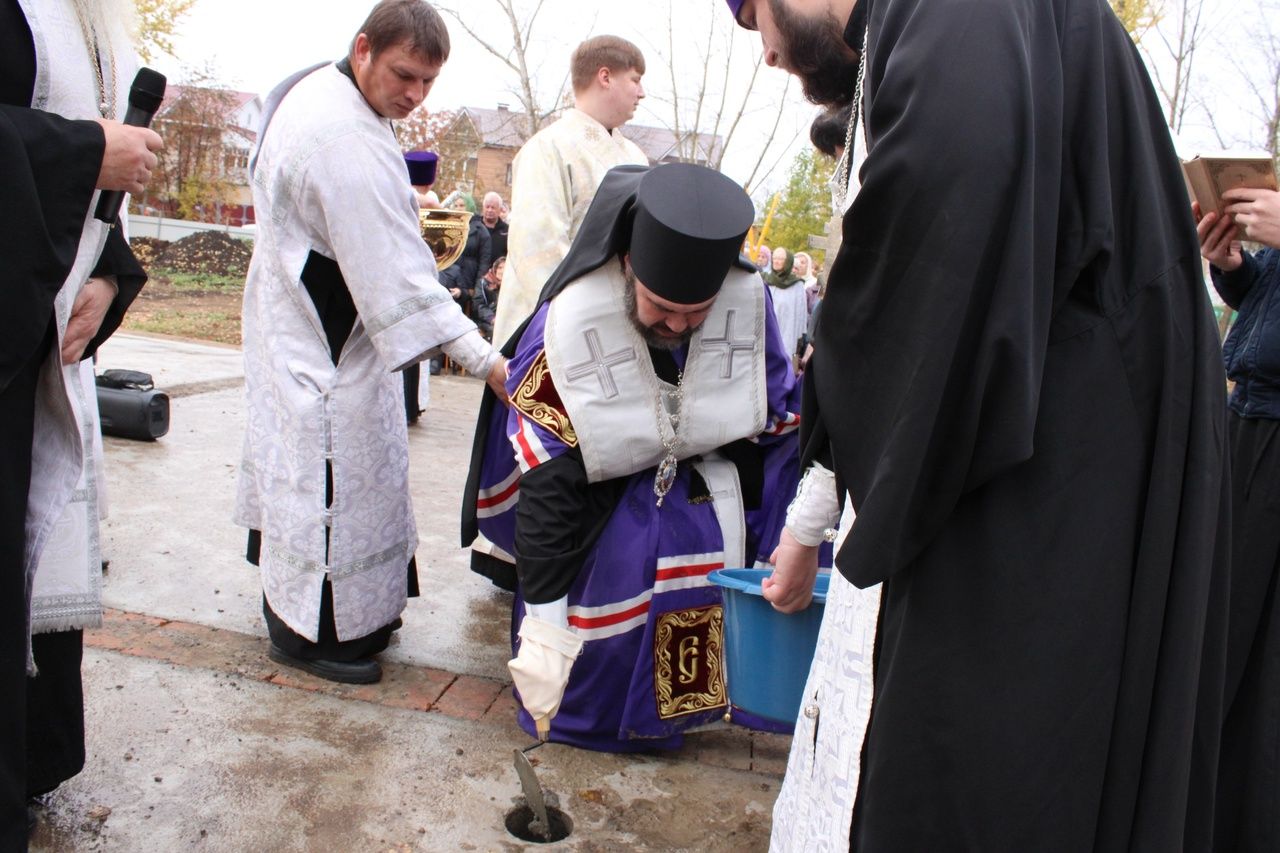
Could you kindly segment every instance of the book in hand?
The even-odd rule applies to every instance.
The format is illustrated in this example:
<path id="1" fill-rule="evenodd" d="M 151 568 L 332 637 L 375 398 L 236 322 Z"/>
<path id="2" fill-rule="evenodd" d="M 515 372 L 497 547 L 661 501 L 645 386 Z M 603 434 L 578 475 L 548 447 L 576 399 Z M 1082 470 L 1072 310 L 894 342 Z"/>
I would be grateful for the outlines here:
<path id="1" fill-rule="evenodd" d="M 1191 199 L 1199 204 L 1201 215 L 1214 211 L 1220 216 L 1224 214 L 1226 205 L 1222 198 L 1223 192 L 1235 188 L 1256 188 L 1277 190 L 1277 183 L 1274 165 L 1271 156 L 1261 155 L 1255 156 L 1222 154 L 1213 156 L 1199 156 L 1183 162 L 1182 166 Z M 1237 231 L 1237 240 L 1247 240 L 1241 226 Z"/>

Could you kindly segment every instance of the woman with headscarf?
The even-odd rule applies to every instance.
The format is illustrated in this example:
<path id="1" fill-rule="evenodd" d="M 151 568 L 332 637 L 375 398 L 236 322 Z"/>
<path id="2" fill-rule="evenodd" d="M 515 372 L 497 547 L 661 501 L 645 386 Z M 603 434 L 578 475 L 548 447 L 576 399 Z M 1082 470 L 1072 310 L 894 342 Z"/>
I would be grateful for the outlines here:
<path id="1" fill-rule="evenodd" d="M 763 276 L 772 298 L 774 312 L 786 351 L 795 357 L 799 341 L 805 333 L 808 319 L 808 306 L 803 279 L 796 275 L 793 269 L 794 255 L 784 247 L 778 247 L 773 250 L 771 267 Z"/>
<path id="2" fill-rule="evenodd" d="M 810 255 L 804 252 L 797 252 L 794 258 L 794 272 L 804 283 L 806 294 L 806 304 L 808 315 L 812 316 L 813 310 L 818 298 L 819 287 L 814 263 Z"/>

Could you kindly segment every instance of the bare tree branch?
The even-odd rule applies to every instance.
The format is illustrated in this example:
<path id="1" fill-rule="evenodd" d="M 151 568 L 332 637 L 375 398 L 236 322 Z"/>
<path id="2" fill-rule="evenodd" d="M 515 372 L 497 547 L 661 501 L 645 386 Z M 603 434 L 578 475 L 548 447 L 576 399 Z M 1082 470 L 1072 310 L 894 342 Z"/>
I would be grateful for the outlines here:
<path id="1" fill-rule="evenodd" d="M 756 176 L 775 137 L 782 118 L 782 112 L 780 109 L 775 116 L 775 120 L 751 174 L 743 184 L 749 193 L 753 189 Z M 781 159 L 781 153 L 773 164 L 760 176 L 762 184 L 776 168 Z M 782 96 L 784 100 L 789 92 L 792 77 L 788 75 Z"/>

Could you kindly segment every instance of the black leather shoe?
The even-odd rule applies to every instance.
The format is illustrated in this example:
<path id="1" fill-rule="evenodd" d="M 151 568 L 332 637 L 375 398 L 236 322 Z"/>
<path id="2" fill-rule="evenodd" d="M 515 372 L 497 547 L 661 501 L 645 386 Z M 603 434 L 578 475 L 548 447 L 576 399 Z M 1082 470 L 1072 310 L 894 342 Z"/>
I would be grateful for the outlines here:
<path id="1" fill-rule="evenodd" d="M 383 674 L 379 663 L 371 659 L 358 660 L 349 662 L 301 659 L 287 654 L 273 644 L 269 648 L 269 656 L 271 660 L 292 667 L 300 669 L 318 677 L 340 683 L 367 684 L 379 682 Z"/>
<path id="2" fill-rule="evenodd" d="M 398 617 L 390 623 L 389 623 L 391 631 L 394 632 L 400 630 L 403 626 L 403 622 L 402 618 Z"/>

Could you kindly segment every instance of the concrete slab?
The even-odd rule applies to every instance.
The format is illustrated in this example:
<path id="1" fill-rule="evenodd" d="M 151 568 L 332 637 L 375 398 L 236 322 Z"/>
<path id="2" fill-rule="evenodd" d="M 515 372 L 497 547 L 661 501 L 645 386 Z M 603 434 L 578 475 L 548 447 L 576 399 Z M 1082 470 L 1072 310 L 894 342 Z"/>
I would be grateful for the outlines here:
<path id="1" fill-rule="evenodd" d="M 305 851 L 513 851 L 543 846 L 521 844 L 505 830 L 504 820 L 519 793 L 510 750 L 528 740 L 512 726 L 462 724 L 448 717 L 313 694 L 230 675 L 152 661 L 114 652 L 88 650 L 85 660 L 88 756 L 87 770 L 50 795 L 32 842 L 32 851 L 110 850 Z M 548 847 L 576 851 L 633 850 L 747 851 L 764 849 L 778 780 L 761 774 L 706 765 L 680 757 L 604 755 L 549 744 L 531 754 L 544 787 L 557 795 L 574 828 L 568 839 Z"/>
<path id="2" fill-rule="evenodd" d="M 108 606 L 266 636 L 261 615 L 261 591 L 256 570 L 244 561 L 245 531 L 231 523 L 244 427 L 242 375 L 239 350 L 156 337 L 119 334 L 103 348 L 98 368 L 125 367 L 152 372 L 160 389 L 179 392 L 171 400 L 170 433 L 153 443 L 105 438 L 109 513 L 103 525 L 104 556 L 111 562 L 103 597 Z M 511 597 L 470 571 L 468 554 L 459 544 L 459 511 L 482 384 L 472 377 L 432 376 L 431 400 L 419 423 L 410 428 L 410 481 L 420 541 L 417 554 L 422 597 L 411 600 L 388 658 L 489 677 L 504 676 Z"/>

